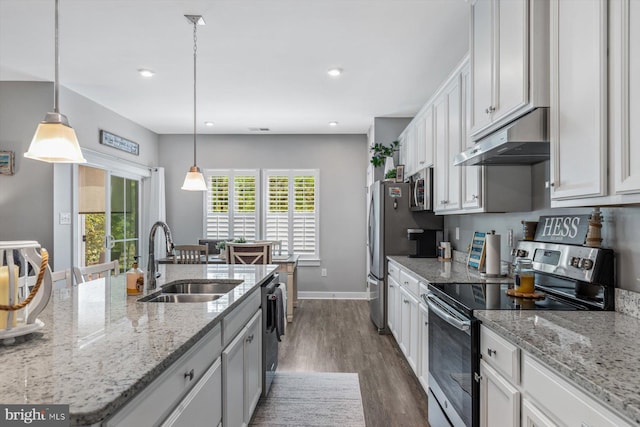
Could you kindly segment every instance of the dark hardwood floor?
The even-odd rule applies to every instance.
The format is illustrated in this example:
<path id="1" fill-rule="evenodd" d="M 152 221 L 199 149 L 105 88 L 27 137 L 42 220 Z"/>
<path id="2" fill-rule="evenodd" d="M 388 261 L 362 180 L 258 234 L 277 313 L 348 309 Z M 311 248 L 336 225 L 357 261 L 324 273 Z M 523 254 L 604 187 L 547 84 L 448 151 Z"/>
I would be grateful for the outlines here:
<path id="1" fill-rule="evenodd" d="M 427 397 L 391 335 L 379 335 L 370 320 L 368 302 L 359 300 L 299 300 L 293 323 L 287 323 L 287 330 L 279 349 L 279 371 L 339 372 L 358 373 L 367 427 L 384 426 L 427 426 Z"/>

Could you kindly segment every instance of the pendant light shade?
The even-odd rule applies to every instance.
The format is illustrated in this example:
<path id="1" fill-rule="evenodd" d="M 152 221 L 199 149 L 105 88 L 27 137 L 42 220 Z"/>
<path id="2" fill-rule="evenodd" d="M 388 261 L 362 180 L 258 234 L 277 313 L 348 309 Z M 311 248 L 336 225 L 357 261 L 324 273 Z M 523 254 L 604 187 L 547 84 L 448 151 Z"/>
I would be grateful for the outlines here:
<path id="1" fill-rule="evenodd" d="M 59 43 L 58 38 L 59 28 L 58 21 L 59 1 L 55 0 L 55 68 L 54 91 L 54 112 L 47 113 L 44 120 L 39 124 L 37 128 L 28 150 L 24 155 L 27 158 L 53 163 L 87 163 L 84 158 L 74 130 L 69 124 L 67 117 L 59 112 Z"/>
<path id="2" fill-rule="evenodd" d="M 180 189 L 191 191 L 206 191 L 207 188 L 204 177 L 200 170 L 197 166 L 192 166 L 189 171 L 186 175 L 183 185 Z"/>
<path id="3" fill-rule="evenodd" d="M 206 191 L 207 189 L 206 183 L 204 177 L 196 163 L 196 90 L 196 69 L 197 47 L 197 25 L 205 25 L 203 17 L 199 15 L 184 15 L 193 25 L 193 38 L 194 42 L 193 53 L 193 98 L 194 102 L 193 109 L 193 143 L 194 161 L 193 165 L 186 174 L 184 182 L 181 188 L 182 190 L 193 191 Z"/>

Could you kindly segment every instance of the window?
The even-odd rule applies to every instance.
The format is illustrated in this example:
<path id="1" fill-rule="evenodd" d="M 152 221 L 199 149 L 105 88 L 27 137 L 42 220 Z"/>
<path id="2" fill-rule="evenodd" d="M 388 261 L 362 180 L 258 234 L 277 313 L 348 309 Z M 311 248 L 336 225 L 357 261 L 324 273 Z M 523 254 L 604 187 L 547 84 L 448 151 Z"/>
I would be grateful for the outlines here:
<path id="1" fill-rule="evenodd" d="M 207 239 L 223 239 L 244 238 L 248 240 L 254 240 L 258 238 L 259 234 L 257 227 L 259 223 L 258 218 L 259 195 L 258 190 L 258 172 L 254 170 L 205 170 L 208 189 L 206 198 L 205 213 L 205 234 Z"/>
<path id="2" fill-rule="evenodd" d="M 282 253 L 292 252 L 301 255 L 301 259 L 315 259 L 319 257 L 318 229 L 319 223 L 318 191 L 319 175 L 318 170 L 308 170 L 263 170 L 262 185 L 260 187 L 258 170 L 206 170 L 205 174 L 208 187 L 206 198 L 204 233 L 207 239 L 218 239 L 223 240 L 243 237 L 247 240 L 276 240 L 282 242 Z"/>
<path id="3" fill-rule="evenodd" d="M 263 175 L 265 201 L 264 206 L 263 225 L 265 240 L 282 240 L 282 250 L 295 253 L 307 258 L 317 258 L 319 254 L 318 235 L 318 170 L 264 170 Z"/>

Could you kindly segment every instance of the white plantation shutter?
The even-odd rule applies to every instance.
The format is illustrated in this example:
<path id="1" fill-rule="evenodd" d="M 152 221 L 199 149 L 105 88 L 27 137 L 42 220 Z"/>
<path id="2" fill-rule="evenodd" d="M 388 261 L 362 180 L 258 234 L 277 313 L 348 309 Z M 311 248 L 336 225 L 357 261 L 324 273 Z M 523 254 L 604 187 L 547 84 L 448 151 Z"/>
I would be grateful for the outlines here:
<path id="1" fill-rule="evenodd" d="M 247 240 L 255 240 L 258 235 L 258 217 L 259 195 L 257 191 L 258 187 L 258 174 L 256 170 L 206 170 L 206 175 L 208 187 L 207 194 L 207 206 L 205 218 L 205 234 L 208 239 L 230 239 L 243 237 Z"/>
<path id="2" fill-rule="evenodd" d="M 229 176 L 217 174 L 215 175 L 207 175 L 207 188 L 205 226 L 205 234 L 207 239 L 228 239 L 230 234 L 229 207 Z"/>
<path id="3" fill-rule="evenodd" d="M 316 186 L 316 180 L 314 175 L 294 175 L 293 180 L 294 205 L 293 208 L 293 243 L 294 253 L 299 254 L 315 254 L 316 252 Z"/>
<path id="4" fill-rule="evenodd" d="M 236 175 L 234 177 L 234 198 L 233 221 L 233 233 L 235 238 L 242 237 L 247 240 L 256 240 L 257 234 L 256 225 L 257 227 L 257 205 L 256 201 L 257 193 L 257 179 L 256 175 Z"/>
<path id="5" fill-rule="evenodd" d="M 289 251 L 289 179 L 288 175 L 282 174 L 276 174 L 267 176 L 265 180 L 266 184 L 265 234 L 265 240 L 277 240 L 282 242 L 281 250 L 286 253 Z"/>
<path id="6" fill-rule="evenodd" d="M 318 170 L 266 170 L 264 174 L 265 192 L 265 213 L 264 218 L 265 240 L 282 240 L 282 250 L 286 252 L 292 252 L 307 258 L 317 257 L 319 253 L 318 236 Z"/>

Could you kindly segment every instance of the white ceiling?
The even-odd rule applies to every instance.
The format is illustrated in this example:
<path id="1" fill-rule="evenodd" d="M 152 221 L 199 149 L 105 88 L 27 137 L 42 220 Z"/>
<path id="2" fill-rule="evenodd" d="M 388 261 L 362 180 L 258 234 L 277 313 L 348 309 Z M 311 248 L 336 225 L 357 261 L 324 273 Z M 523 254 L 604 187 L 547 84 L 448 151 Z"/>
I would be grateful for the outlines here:
<path id="1" fill-rule="evenodd" d="M 183 14 L 201 14 L 207 25 L 198 29 L 198 133 L 249 133 L 249 127 L 268 127 L 271 133 L 365 133 L 375 117 L 413 116 L 468 50 L 468 3 L 463 0 L 60 0 L 60 83 L 159 134 L 193 133 L 193 28 Z M 53 81 L 54 46 L 53 41 L 54 0 L 0 0 L 0 80 Z M 149 68 L 157 72 L 152 79 L 142 79 L 136 71 L 141 68 Z M 330 78 L 326 72 L 331 67 L 344 68 L 340 78 Z M 204 121 L 214 121 L 215 127 L 204 127 Z M 328 126 L 329 121 L 339 121 L 335 129 Z"/>

